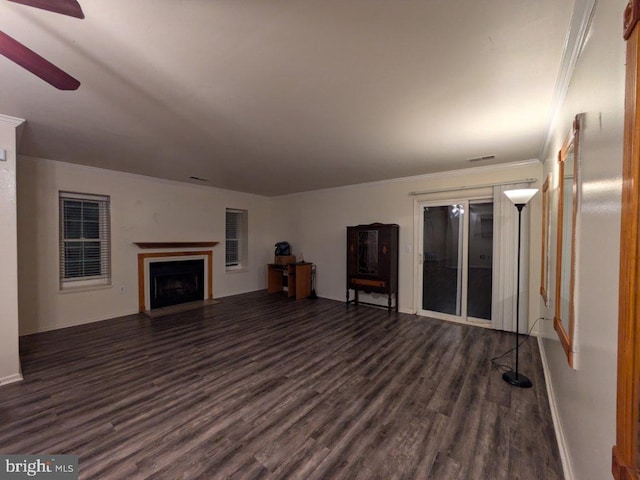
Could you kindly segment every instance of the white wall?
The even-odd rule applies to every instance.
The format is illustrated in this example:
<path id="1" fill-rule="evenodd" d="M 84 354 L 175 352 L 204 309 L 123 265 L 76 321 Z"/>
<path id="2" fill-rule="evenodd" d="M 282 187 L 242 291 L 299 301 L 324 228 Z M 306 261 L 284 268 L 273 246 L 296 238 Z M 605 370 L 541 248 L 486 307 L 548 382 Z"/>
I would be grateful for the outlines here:
<path id="1" fill-rule="evenodd" d="M 214 298 L 266 288 L 266 264 L 272 260 L 274 242 L 288 239 L 293 245 L 293 253 L 317 264 L 317 292 L 322 297 L 345 300 L 345 226 L 376 221 L 400 224 L 400 307 L 405 311 L 413 311 L 414 268 L 414 204 L 417 199 L 428 199 L 434 196 L 411 197 L 407 194 L 411 191 L 541 177 L 541 165 L 534 161 L 511 166 L 476 168 L 461 171 L 270 198 L 51 161 L 21 156 L 18 160 L 18 249 L 21 335 L 95 321 L 137 312 L 137 254 L 141 251 L 132 243 L 138 241 L 221 241 L 214 249 Z M 112 287 L 62 293 L 59 287 L 58 194 L 59 190 L 109 195 L 111 199 L 112 247 Z M 226 207 L 249 209 L 249 271 L 238 273 L 224 273 L 224 211 Z M 539 273 L 539 247 L 531 249 L 531 292 L 536 293 Z M 532 245 L 539 245 L 539 222 L 532 222 Z M 531 218 L 538 218 L 540 201 L 537 196 L 531 203 Z M 530 301 L 530 319 L 538 318 L 538 302 Z M 490 189 L 479 189 L 472 192 L 490 193 Z"/>
<path id="2" fill-rule="evenodd" d="M 21 379 L 20 369 L 18 339 L 18 289 L 17 284 L 18 270 L 17 266 L 16 179 L 17 128 L 23 121 L 0 115 L 0 149 L 5 150 L 6 161 L 0 161 L 0 273 L 0 335 L 0 384 L 7 383 Z"/>
<path id="3" fill-rule="evenodd" d="M 266 264 L 272 257 L 270 228 L 271 202 L 266 197 L 128 174 L 21 156 L 17 164 L 19 261 L 20 335 L 105 319 L 138 312 L 137 273 L 137 254 L 141 252 L 133 243 L 143 241 L 219 241 L 214 250 L 213 294 L 215 298 L 266 288 Z M 59 190 L 76 192 L 109 195 L 111 199 L 112 260 L 112 287 L 62 293 L 59 288 L 58 194 Z M 227 207 L 247 209 L 249 217 L 249 269 L 243 272 L 225 273 L 224 262 L 225 211 Z M 126 293 L 120 293 L 122 286 Z"/>
<path id="4" fill-rule="evenodd" d="M 531 186 L 541 189 L 542 165 L 535 160 L 507 166 L 476 168 L 390 181 L 357 185 L 277 197 L 274 201 L 274 224 L 281 240 L 288 240 L 292 245 L 293 253 L 298 255 L 303 251 L 305 260 L 312 261 L 317 264 L 317 292 L 319 296 L 340 300 L 346 300 L 346 226 L 377 222 L 386 223 L 396 223 L 400 225 L 399 279 L 399 306 L 402 311 L 414 313 L 414 283 L 415 265 L 414 206 L 416 201 L 440 198 L 451 198 L 461 193 L 446 193 L 415 196 L 409 196 L 410 192 L 465 186 L 483 185 L 495 182 L 510 181 L 534 178 L 538 181 Z M 538 316 L 539 309 L 537 296 L 540 272 L 540 195 L 536 195 L 530 205 L 531 231 L 529 319 L 533 322 Z M 491 187 L 464 191 L 461 195 L 492 194 Z M 379 298 L 372 301 L 385 304 L 387 300 Z"/>
<path id="5" fill-rule="evenodd" d="M 624 101 L 625 47 L 622 37 L 622 16 L 626 0 L 600 0 L 597 5 L 588 39 L 576 66 L 550 147 L 546 153 L 545 174 L 552 171 L 555 187 L 557 183 L 557 153 L 570 128 L 575 114 L 586 112 L 581 136 L 580 173 L 582 180 L 582 202 L 580 206 L 577 236 L 576 331 L 577 342 L 576 369 L 570 369 L 551 322 L 545 322 L 541 332 L 545 358 L 549 369 L 552 397 L 555 403 L 573 477 L 578 480 L 599 480 L 611 478 L 611 449 L 615 442 L 617 326 L 620 213 L 620 180 L 621 174 Z M 552 299 L 548 310 L 541 304 L 546 317 L 553 318 L 555 299 L 554 269 L 550 289 Z M 555 253 L 555 240 L 550 251 Z"/>

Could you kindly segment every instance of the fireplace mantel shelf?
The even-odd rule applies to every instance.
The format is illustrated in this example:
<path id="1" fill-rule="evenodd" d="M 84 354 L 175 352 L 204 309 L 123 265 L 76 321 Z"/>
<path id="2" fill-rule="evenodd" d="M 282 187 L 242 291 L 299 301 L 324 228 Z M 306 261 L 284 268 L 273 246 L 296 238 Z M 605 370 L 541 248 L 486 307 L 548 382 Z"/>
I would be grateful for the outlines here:
<path id="1" fill-rule="evenodd" d="M 135 242 L 133 243 L 142 249 L 148 249 L 171 248 L 189 248 L 208 247 L 212 247 L 216 246 L 220 242 Z"/>

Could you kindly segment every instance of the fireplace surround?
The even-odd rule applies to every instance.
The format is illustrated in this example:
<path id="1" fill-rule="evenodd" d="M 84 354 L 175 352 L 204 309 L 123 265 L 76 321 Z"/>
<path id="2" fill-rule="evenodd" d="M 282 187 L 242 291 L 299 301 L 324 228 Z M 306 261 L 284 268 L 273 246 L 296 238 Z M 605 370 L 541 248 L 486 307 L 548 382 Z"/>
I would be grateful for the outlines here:
<path id="1" fill-rule="evenodd" d="M 167 251 L 143 253 L 138 253 L 138 288 L 139 312 L 161 307 L 163 302 L 157 303 L 151 301 L 152 269 L 153 264 L 164 264 L 153 269 L 160 270 L 160 275 L 164 276 L 170 269 L 165 270 L 168 263 L 183 264 L 176 269 L 173 280 L 169 276 L 160 279 L 161 283 L 160 288 L 164 290 L 165 296 L 176 296 L 187 291 L 196 300 L 202 300 L 213 299 L 212 279 L 213 275 L 213 250 L 179 250 L 171 249 L 174 251 Z M 189 272 L 195 265 L 194 261 L 204 267 L 200 279 L 195 279 L 193 272 Z M 194 245 L 185 243 L 179 246 L 190 246 L 199 247 L 202 245 Z M 197 283 L 197 299 L 194 291 L 194 283 Z M 141 247 L 145 249 L 154 247 Z M 157 283 L 154 288 L 158 287 Z"/>

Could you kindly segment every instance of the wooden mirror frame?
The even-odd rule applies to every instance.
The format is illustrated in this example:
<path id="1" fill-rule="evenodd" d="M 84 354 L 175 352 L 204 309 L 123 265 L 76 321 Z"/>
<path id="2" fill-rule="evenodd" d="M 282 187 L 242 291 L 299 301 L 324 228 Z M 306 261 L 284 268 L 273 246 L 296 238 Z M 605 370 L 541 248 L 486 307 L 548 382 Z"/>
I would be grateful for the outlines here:
<path id="1" fill-rule="evenodd" d="M 549 295 L 548 297 L 549 281 L 550 251 L 550 237 L 551 227 L 550 223 L 551 219 L 550 187 L 552 175 L 553 174 L 549 173 L 542 187 L 542 214 L 541 269 L 540 292 L 544 302 L 545 306 L 549 306 Z"/>
<path id="2" fill-rule="evenodd" d="M 569 366 L 573 367 L 574 359 L 573 351 L 574 341 L 575 310 L 574 305 L 575 273 L 575 251 L 576 223 L 578 204 L 579 171 L 578 167 L 580 128 L 580 115 L 576 115 L 571 132 L 565 141 L 558 155 L 559 171 L 558 176 L 557 227 L 555 287 L 555 305 L 554 326 L 566 355 Z M 572 242 L 571 255 L 569 265 L 570 271 L 568 332 L 562 323 L 561 294 L 562 290 L 563 246 L 564 215 L 570 212 L 564 212 L 564 179 L 565 163 L 570 150 L 573 149 L 573 157 L 572 210 L 571 234 Z"/>
<path id="3" fill-rule="evenodd" d="M 638 427 L 640 364 L 640 271 L 639 259 L 640 185 L 640 111 L 637 104 L 640 99 L 640 73 L 639 69 L 640 39 L 640 32 L 637 26 L 640 15 L 640 0 L 632 0 L 625 9 L 623 22 L 624 38 L 627 42 L 626 62 L 625 111 L 624 129 L 620 256 L 618 330 L 618 366 L 617 387 L 616 442 L 612 452 L 612 473 L 616 480 L 640 480 L 640 462 L 638 451 Z"/>

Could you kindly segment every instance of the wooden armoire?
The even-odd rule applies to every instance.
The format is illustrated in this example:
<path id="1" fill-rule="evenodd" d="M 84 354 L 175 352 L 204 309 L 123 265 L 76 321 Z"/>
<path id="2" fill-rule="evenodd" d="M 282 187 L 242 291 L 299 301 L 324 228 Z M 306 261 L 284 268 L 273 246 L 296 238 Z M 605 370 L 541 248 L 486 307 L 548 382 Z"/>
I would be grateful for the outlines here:
<path id="1" fill-rule="evenodd" d="M 398 224 L 390 224 L 374 223 L 369 225 L 347 226 L 347 257 L 346 302 L 356 304 L 361 303 L 369 305 L 381 306 L 373 303 L 359 302 L 358 292 L 385 294 L 387 298 L 387 307 L 390 312 L 393 308 L 398 311 L 398 260 L 399 228 Z M 350 298 L 350 290 L 354 290 L 354 299 Z M 391 301 L 395 296 L 395 302 Z"/>

